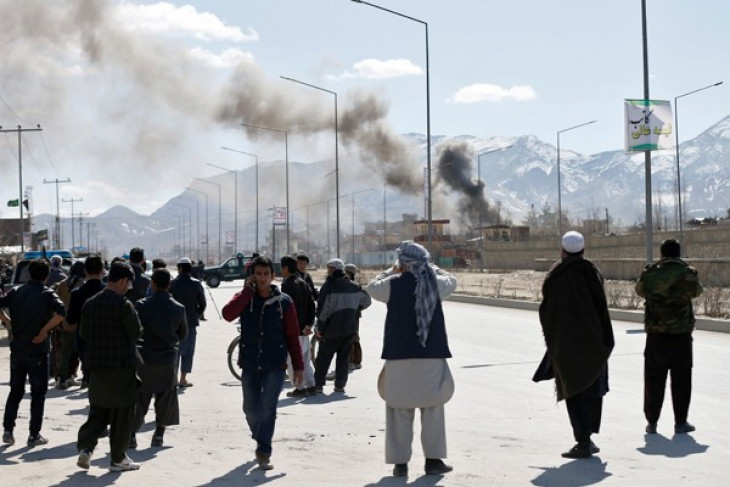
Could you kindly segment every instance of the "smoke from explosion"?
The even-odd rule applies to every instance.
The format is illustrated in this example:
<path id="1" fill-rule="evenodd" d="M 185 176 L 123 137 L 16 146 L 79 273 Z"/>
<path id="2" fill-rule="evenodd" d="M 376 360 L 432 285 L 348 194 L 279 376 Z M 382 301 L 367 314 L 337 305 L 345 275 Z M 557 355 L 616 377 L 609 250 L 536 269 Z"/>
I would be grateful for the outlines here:
<path id="1" fill-rule="evenodd" d="M 290 137 L 333 133 L 334 119 L 331 102 L 319 96 L 303 95 L 302 88 L 267 75 L 251 61 L 241 61 L 228 81 L 216 80 L 217 73 L 213 73 L 179 44 L 131 30 L 119 20 L 119 4 L 108 0 L 81 0 L 62 2 L 0 0 L 0 28 L 8 42 L 0 43 L 0 57 L 3 61 L 0 83 L 4 93 L 12 93 L 15 106 L 22 105 L 24 118 L 31 118 L 28 123 L 41 122 L 49 133 L 55 125 L 74 126 L 76 139 L 66 145 L 103 164 L 104 174 L 110 181 L 143 170 L 149 176 L 164 174 L 168 182 L 190 181 L 204 161 L 194 155 L 210 153 L 210 146 L 198 133 L 217 125 L 241 131 L 241 122 L 289 131 Z M 348 93 L 340 110 L 338 129 L 342 146 L 358 149 L 361 160 L 390 185 L 410 194 L 420 192 L 421 172 L 414 150 L 386 124 L 388 105 L 374 94 Z M 109 126 L 103 128 L 90 126 L 92 111 L 103 116 Z M 69 107 L 64 104 L 72 95 L 91 101 L 85 106 Z M 271 138 L 273 134 L 254 129 L 246 129 L 249 138 Z M 72 152 L 61 152 L 59 157 L 80 158 Z M 175 174 L 169 175 L 171 161 L 175 161 Z"/>
<path id="2" fill-rule="evenodd" d="M 472 179 L 473 171 L 472 161 L 474 156 L 471 148 L 465 141 L 451 141 L 438 146 L 438 177 L 452 189 L 460 195 L 457 203 L 462 222 L 468 226 L 475 227 L 479 226 L 481 218 L 486 217 L 488 210 L 488 203 L 484 196 L 484 182 Z"/>

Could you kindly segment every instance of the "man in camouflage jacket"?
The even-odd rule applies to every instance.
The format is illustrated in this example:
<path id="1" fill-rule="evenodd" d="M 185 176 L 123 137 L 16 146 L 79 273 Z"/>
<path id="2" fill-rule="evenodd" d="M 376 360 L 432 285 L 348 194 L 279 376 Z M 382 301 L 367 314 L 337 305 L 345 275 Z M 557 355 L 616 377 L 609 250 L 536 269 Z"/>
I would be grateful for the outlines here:
<path id="1" fill-rule="evenodd" d="M 695 430 L 694 426 L 687 422 L 688 411 L 691 397 L 692 363 L 692 333 L 695 321 L 691 299 L 699 296 L 703 290 L 696 271 L 680 258 L 680 243 L 674 239 L 664 240 L 661 246 L 661 260 L 646 267 L 636 285 L 636 293 L 646 299 L 644 320 L 646 335 L 644 377 L 644 411 L 647 421 L 646 432 L 652 434 L 657 433 L 657 424 L 663 403 L 667 374 L 671 372 L 671 390 L 675 421 L 675 433 L 687 433 Z"/>

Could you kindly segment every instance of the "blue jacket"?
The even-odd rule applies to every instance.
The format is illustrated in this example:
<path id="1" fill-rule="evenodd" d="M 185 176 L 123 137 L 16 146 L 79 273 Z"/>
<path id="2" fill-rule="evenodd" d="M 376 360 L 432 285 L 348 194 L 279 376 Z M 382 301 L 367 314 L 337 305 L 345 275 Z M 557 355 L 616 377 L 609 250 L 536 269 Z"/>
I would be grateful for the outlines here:
<path id="1" fill-rule="evenodd" d="M 390 278 L 390 296 L 387 303 L 387 314 L 385 323 L 384 340 L 381 358 L 385 360 L 423 358 L 448 358 L 452 357 L 448 344 L 444 316 L 440 298 L 435 310 L 430 326 L 426 347 L 422 347 L 418 341 L 415 308 L 415 293 L 416 279 L 412 273 L 407 272 Z"/>
<path id="2" fill-rule="evenodd" d="M 271 295 L 266 300 L 248 286 L 235 295 L 222 309 L 222 315 L 228 322 L 240 317 L 241 333 L 238 364 L 243 370 L 263 372 L 286 369 L 287 353 L 291 355 L 294 370 L 303 370 L 304 366 L 299 341 L 299 329 L 295 307 L 290 297 L 280 292 L 276 286 L 271 286 Z"/>

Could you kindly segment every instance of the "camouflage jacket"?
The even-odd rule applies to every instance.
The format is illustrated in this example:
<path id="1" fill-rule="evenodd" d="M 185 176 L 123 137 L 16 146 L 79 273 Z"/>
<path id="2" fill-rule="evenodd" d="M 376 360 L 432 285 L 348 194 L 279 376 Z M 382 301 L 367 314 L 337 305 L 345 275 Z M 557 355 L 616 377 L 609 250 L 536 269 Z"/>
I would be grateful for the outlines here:
<path id="1" fill-rule="evenodd" d="M 698 297 L 702 293 L 703 289 L 695 269 L 679 258 L 663 258 L 657 262 L 646 267 L 642 273 L 635 287 L 637 294 L 645 299 L 645 313 L 644 317 L 645 329 L 646 333 L 667 333 L 676 334 L 693 332 L 695 320 L 691 299 Z"/>

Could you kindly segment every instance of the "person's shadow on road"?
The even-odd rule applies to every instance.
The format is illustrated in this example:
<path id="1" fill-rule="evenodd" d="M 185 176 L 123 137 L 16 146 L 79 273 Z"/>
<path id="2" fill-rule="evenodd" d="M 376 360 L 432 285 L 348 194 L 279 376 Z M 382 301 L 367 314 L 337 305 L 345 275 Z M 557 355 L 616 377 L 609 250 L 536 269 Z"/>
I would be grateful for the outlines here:
<path id="1" fill-rule="evenodd" d="M 286 476 L 286 473 L 282 472 L 275 473 L 273 475 L 254 467 L 258 464 L 255 460 L 250 460 L 227 473 L 214 479 L 207 483 L 198 485 L 197 487 L 208 487 L 226 485 L 255 485 L 257 486 L 274 481 Z"/>
<path id="2" fill-rule="evenodd" d="M 603 462 L 599 457 L 594 456 L 588 459 L 573 460 L 558 467 L 530 467 L 543 470 L 543 472 L 530 482 L 534 485 L 542 487 L 578 487 L 596 484 L 613 475 L 606 470 L 607 462 Z"/>
<path id="3" fill-rule="evenodd" d="M 679 458 L 694 454 L 698 454 L 705 453 L 710 445 L 699 444 L 690 434 L 679 434 L 675 435 L 671 438 L 658 434 L 645 434 L 645 446 L 637 448 L 637 451 L 646 455 L 659 455 L 671 458 Z"/>
<path id="4" fill-rule="evenodd" d="M 408 477 L 401 477 L 387 476 L 374 483 L 367 484 L 363 487 L 435 487 L 439 482 L 447 477 L 443 475 L 422 475 L 413 479 L 413 482 L 408 482 Z"/>

